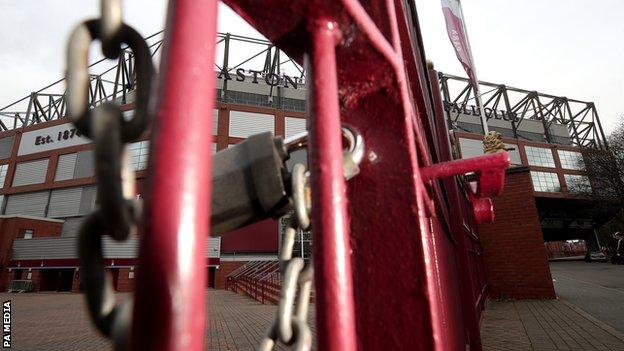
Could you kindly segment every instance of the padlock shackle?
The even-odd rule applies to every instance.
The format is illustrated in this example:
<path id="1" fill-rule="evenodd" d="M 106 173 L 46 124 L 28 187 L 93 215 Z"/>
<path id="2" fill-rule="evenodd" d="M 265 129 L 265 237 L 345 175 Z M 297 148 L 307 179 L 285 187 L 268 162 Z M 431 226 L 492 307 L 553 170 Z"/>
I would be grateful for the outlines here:
<path id="1" fill-rule="evenodd" d="M 361 135 L 354 129 L 346 124 L 342 124 L 341 129 L 343 138 L 348 142 L 348 146 L 346 150 L 351 156 L 351 157 L 356 164 L 359 164 L 363 158 L 364 152 L 364 141 Z M 304 131 L 287 138 L 284 141 L 284 145 L 288 154 L 308 147 L 308 131 Z"/>

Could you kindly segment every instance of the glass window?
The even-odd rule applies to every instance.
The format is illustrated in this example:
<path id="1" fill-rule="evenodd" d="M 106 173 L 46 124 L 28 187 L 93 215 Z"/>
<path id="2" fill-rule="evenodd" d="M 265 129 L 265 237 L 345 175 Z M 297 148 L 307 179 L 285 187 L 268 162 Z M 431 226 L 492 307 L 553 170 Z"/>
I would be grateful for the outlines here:
<path id="1" fill-rule="evenodd" d="M 127 110 L 122 112 L 123 118 L 126 122 L 131 121 L 134 117 L 135 111 L 133 110 Z"/>
<path id="2" fill-rule="evenodd" d="M 579 170 L 583 170 L 585 166 L 583 161 L 582 154 L 579 152 L 563 150 L 558 150 L 558 156 L 559 156 L 562 168 L 566 169 Z"/>
<path id="3" fill-rule="evenodd" d="M 551 149 L 539 147 L 525 146 L 525 150 L 527 157 L 528 163 L 533 166 L 550 167 L 554 168 L 555 166 L 554 160 Z"/>
<path id="4" fill-rule="evenodd" d="M 514 144 L 509 144 L 505 143 L 504 146 L 508 149 L 514 149 L 512 150 L 507 150 L 508 154 L 509 154 L 510 160 L 512 165 L 522 165 L 522 163 L 519 152 L 518 147 L 518 145 Z"/>
<path id="5" fill-rule="evenodd" d="M 561 188 L 558 177 L 556 173 L 548 172 L 543 172 L 531 171 L 531 176 L 533 184 L 534 190 L 538 192 L 560 192 Z"/>
<path id="6" fill-rule="evenodd" d="M 0 165 L 0 188 L 4 187 L 4 184 L 6 177 L 8 169 L 9 164 L 3 164 L 5 165 Z"/>
<path id="7" fill-rule="evenodd" d="M 34 230 L 32 229 L 24 229 L 23 232 L 23 238 L 26 239 L 31 239 L 33 238 Z"/>
<path id="8" fill-rule="evenodd" d="M 469 158 L 483 155 L 483 143 L 481 140 L 477 140 L 461 138 L 459 140 L 462 158 Z"/>
<path id="9" fill-rule="evenodd" d="M 146 141 L 141 141 L 129 144 L 129 148 L 131 153 L 131 162 L 133 167 L 135 171 L 147 169 L 147 164 L 149 152 L 149 140 L 144 140 Z"/>
<path id="10" fill-rule="evenodd" d="M 591 185 L 588 177 L 583 175 L 564 174 L 565 181 L 568 189 L 571 193 L 587 193 L 591 192 Z"/>

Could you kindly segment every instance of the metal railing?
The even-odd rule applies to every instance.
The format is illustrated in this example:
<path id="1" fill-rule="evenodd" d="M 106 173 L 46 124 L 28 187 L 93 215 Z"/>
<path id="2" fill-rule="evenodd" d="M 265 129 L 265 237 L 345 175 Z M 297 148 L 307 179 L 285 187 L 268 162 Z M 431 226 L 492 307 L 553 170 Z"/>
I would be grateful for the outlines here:
<path id="1" fill-rule="evenodd" d="M 291 74 L 298 83 L 305 84 L 305 70 L 292 59 L 267 40 L 247 37 L 226 33 L 217 33 L 216 45 L 218 62 L 214 64 L 215 76 L 225 68 L 234 76 L 237 69 L 245 67 L 248 72 L 256 72 L 262 76 L 272 74 L 281 75 L 285 73 Z M 60 79 L 27 95 L 20 99 L 0 108 L 0 131 L 6 131 L 57 119 L 66 116 L 65 79 Z M 123 104 L 133 102 L 133 91 L 136 87 L 134 64 L 135 60 L 131 50 L 125 47 L 117 60 L 113 65 L 106 57 L 88 65 L 91 72 L 89 80 L 89 107 L 94 107 L 106 101 L 117 101 Z M 163 40 L 164 31 L 160 31 L 145 38 L 148 44 L 150 54 L 155 62 L 159 61 Z M 227 80 L 224 81 L 221 98 L 225 98 L 227 94 Z M 275 87 L 279 93 L 280 87 Z"/>
<path id="2" fill-rule="evenodd" d="M 226 289 L 238 293 L 245 294 L 262 303 L 277 303 L 279 299 L 281 285 L 282 281 L 278 261 L 251 261 L 240 267 L 228 275 L 226 281 Z"/>

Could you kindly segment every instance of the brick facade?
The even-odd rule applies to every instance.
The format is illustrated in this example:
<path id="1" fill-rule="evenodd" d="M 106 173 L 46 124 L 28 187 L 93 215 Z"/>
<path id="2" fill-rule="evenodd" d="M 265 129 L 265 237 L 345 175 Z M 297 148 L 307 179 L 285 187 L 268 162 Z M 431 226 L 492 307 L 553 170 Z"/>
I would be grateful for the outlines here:
<path id="1" fill-rule="evenodd" d="M 73 278 L 71 292 L 80 292 L 80 270 L 78 267 L 74 272 L 74 276 Z"/>
<path id="2" fill-rule="evenodd" d="M 8 270 L 11 257 L 13 241 L 23 235 L 24 229 L 33 230 L 33 238 L 60 236 L 63 223 L 59 221 L 18 216 L 2 216 L 0 219 L 0 233 L 3 233 L 0 237 L 0 291 L 6 291 L 8 288 L 13 277 L 13 272 Z M 26 279 L 26 272 L 23 279 Z"/>
<path id="3" fill-rule="evenodd" d="M 226 283 L 227 275 L 233 271 L 247 263 L 247 261 L 221 261 L 220 264 L 219 269 L 216 269 L 215 274 L 215 289 L 226 289 Z"/>
<path id="4" fill-rule="evenodd" d="M 503 194 L 493 199 L 496 220 L 491 224 L 483 224 L 479 226 L 480 237 L 483 248 L 486 274 L 490 288 L 490 296 L 494 298 L 556 298 L 545 247 L 540 222 L 533 192 L 531 177 L 528 168 L 516 168 L 508 171 Z"/>
<path id="5" fill-rule="evenodd" d="M 136 271 L 136 268 L 120 268 L 118 271 L 117 283 L 116 290 L 122 292 L 126 292 L 133 291 L 134 283 L 134 275 Z"/>

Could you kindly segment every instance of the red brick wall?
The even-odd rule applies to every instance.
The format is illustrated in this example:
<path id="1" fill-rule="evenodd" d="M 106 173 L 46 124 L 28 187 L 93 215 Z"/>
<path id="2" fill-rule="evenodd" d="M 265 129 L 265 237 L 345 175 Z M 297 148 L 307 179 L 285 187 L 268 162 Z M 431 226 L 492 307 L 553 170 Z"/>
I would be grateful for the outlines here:
<path id="1" fill-rule="evenodd" d="M 40 279 L 41 281 L 40 271 L 37 269 L 32 269 L 31 271 L 32 275 L 30 281 L 31 279 L 34 283 L 34 291 L 37 292 L 40 290 Z M 23 273 L 22 279 L 28 279 L 28 269 L 26 269 Z"/>
<path id="2" fill-rule="evenodd" d="M 6 291 L 12 279 L 12 272 L 8 272 L 8 264 L 11 257 L 12 247 L 13 241 L 19 236 L 21 231 L 25 229 L 30 229 L 34 230 L 33 237 L 39 237 L 60 236 L 63 223 L 51 221 L 17 217 L 12 217 L 8 218 L 0 218 L 0 291 Z M 24 279 L 26 279 L 24 274 Z"/>
<path id="3" fill-rule="evenodd" d="M 491 224 L 479 225 L 480 241 L 483 246 L 486 275 L 490 286 L 490 296 L 494 298 L 506 297 L 511 298 L 556 298 L 549 267 L 536 205 L 529 171 L 525 168 L 520 168 L 507 173 L 503 194 L 493 199 L 496 220 Z"/>
<path id="4" fill-rule="evenodd" d="M 80 276 L 81 272 L 80 269 L 76 269 L 74 272 L 74 276 L 73 278 L 71 291 L 74 292 L 79 292 L 80 290 Z"/>
<path id="5" fill-rule="evenodd" d="M 215 280 L 215 289 L 226 289 L 226 279 L 228 274 L 247 263 L 247 261 L 221 261 L 220 264 L 219 269 L 216 269 Z"/>
<path id="6" fill-rule="evenodd" d="M 132 272 L 136 272 L 136 269 L 132 270 L 129 268 L 120 268 L 118 277 L 116 290 L 120 292 L 128 292 L 133 291 L 134 282 L 135 278 L 129 278 L 129 273 Z"/>

